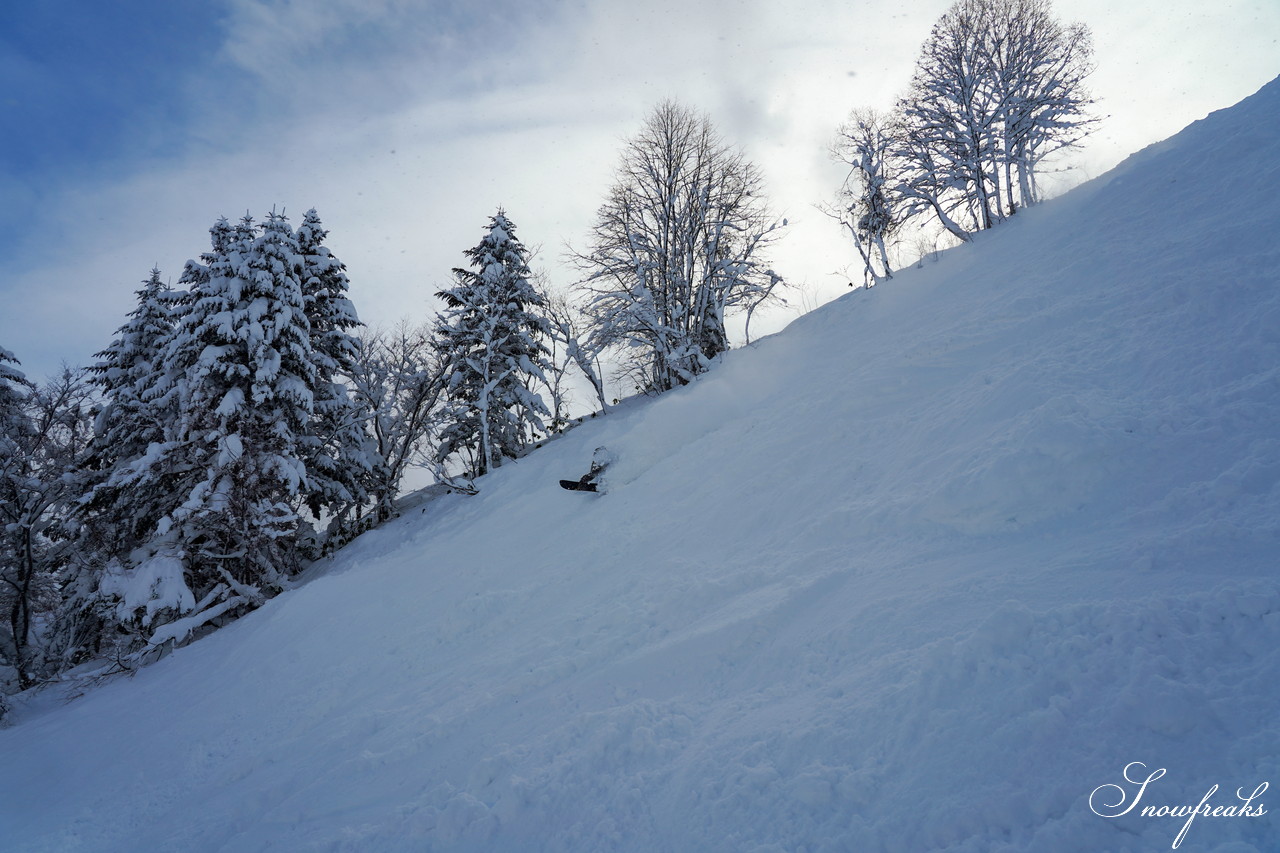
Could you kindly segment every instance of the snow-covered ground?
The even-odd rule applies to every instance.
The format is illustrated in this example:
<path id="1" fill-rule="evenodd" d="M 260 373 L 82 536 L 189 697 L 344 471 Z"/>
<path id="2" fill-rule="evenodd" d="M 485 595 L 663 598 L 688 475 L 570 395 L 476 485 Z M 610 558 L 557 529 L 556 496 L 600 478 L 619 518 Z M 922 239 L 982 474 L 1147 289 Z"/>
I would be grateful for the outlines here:
<path id="1" fill-rule="evenodd" d="M 1280 779 L 1280 82 L 1210 117 L 1092 183 L 875 290 L 854 292 L 742 352 L 690 387 L 592 421 L 481 481 L 479 496 L 444 496 L 355 542 L 300 589 L 149 668 L 62 706 L 42 698 L 0 734 L 0 847 L 7 851 L 971 851 L 1151 851 L 1171 848 L 1186 818 L 1141 816 L 1143 806 L 1195 806 L 1215 784 L 1208 806 L 1244 806 L 1236 796 Z M 1235 853 L 1274 851 L 1280 816 L 1196 817 L 1178 849 Z M 564 492 L 556 480 L 581 474 L 598 445 L 617 452 L 607 495 Z M 1166 770 L 1134 802 L 1135 780 Z"/>

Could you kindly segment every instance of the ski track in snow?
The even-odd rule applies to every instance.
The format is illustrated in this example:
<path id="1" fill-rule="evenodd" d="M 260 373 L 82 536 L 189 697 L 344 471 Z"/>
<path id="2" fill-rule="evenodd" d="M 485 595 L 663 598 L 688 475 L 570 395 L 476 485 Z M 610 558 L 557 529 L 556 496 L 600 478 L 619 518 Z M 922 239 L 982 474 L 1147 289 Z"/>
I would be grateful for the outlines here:
<path id="1" fill-rule="evenodd" d="M 112 682 L 64 706 L 49 691 L 33 700 L 0 735 L 0 845 L 7 851 L 689 851 L 1149 851 L 1169 848 L 1183 820 L 1094 815 L 1087 798 L 1134 760 L 1169 772 L 1150 792 L 1151 804 L 1194 804 L 1213 783 L 1230 792 L 1280 780 L 1280 244 L 1280 82 L 1137 155 L 1109 174 L 873 291 L 857 291 L 742 351 L 690 386 L 591 422 L 481 480 L 478 496 L 442 495 L 349 546 L 302 587 L 128 679 Z M 1238 853 L 1271 851 L 1280 829 L 1272 817 L 1197 820 L 1180 849 Z M 556 480 L 579 475 L 599 445 L 617 452 L 607 496 L 563 492 Z"/>

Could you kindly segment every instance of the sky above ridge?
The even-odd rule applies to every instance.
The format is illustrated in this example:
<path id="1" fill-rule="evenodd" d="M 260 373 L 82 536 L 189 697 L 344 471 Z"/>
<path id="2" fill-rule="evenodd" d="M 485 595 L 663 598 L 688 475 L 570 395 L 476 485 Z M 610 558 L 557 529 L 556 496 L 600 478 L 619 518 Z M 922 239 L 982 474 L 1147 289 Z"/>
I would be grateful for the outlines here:
<path id="1" fill-rule="evenodd" d="M 776 212 L 791 224 L 773 255 L 778 272 L 808 289 L 791 297 L 798 309 L 846 291 L 855 257 L 836 226 L 812 207 L 831 196 L 844 173 L 825 153 L 835 129 L 854 106 L 888 107 L 908 82 L 917 49 L 948 2 L 723 1 L 467 2 L 406 0 L 150 0 L 42 0 L 0 10 L 0 279 L 0 346 L 14 351 L 32 379 L 91 360 L 134 306 L 134 291 L 153 265 L 175 281 L 185 261 L 208 248 L 208 227 L 217 219 L 282 209 L 295 221 L 315 206 L 330 231 L 329 246 L 348 265 L 353 299 L 366 322 L 429 319 L 437 291 L 498 206 L 504 206 L 554 287 L 566 288 L 574 278 L 563 259 L 566 243 L 580 245 L 608 185 L 621 145 L 658 101 L 671 97 L 708 114 L 726 138 L 762 167 Z M 1060 179 L 1062 188 L 1101 173 L 1124 156 L 1252 93 L 1280 71 L 1280 6 L 1269 0 L 1134 2 L 1059 0 L 1058 17 L 1091 26 L 1098 69 L 1090 81 L 1106 121 Z"/>

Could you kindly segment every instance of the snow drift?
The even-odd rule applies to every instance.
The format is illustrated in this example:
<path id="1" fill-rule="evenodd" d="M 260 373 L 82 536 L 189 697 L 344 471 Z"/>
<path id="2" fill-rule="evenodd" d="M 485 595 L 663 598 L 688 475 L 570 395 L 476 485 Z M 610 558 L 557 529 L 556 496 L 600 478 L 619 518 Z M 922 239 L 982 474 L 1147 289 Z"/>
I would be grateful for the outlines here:
<path id="1" fill-rule="evenodd" d="M 1280 82 L 1133 157 L 1112 173 L 876 290 L 855 292 L 740 352 L 691 386 L 591 422 L 483 479 L 479 496 L 445 496 L 356 541 L 299 590 L 143 671 L 62 706 L 31 704 L 0 737 L 0 831 L 7 851 L 300 850 L 1148 851 L 1169 848 L 1187 819 L 1141 815 L 1143 806 L 1193 806 L 1216 784 L 1209 806 L 1236 806 L 1262 783 L 1280 784 L 1280 249 Z M 1280 830 L 1270 816 L 1195 817 L 1180 850 L 1266 851 Z M 616 452 L 608 495 L 564 492 L 556 480 L 580 475 L 599 445 Z"/>

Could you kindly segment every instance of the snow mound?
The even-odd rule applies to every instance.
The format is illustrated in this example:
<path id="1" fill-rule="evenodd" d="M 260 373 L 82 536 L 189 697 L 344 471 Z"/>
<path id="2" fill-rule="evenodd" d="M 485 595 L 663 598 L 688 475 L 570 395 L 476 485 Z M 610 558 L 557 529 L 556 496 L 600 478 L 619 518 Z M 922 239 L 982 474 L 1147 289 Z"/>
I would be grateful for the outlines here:
<path id="1" fill-rule="evenodd" d="M 6 850 L 25 851 L 474 851 L 1148 851 L 1170 847 L 1186 819 L 1094 812 L 1091 792 L 1120 784 L 1132 762 L 1168 771 L 1144 793 L 1143 806 L 1193 806 L 1216 784 L 1215 806 L 1280 777 L 1280 314 L 1280 82 L 1231 109 L 1214 114 L 1092 183 L 878 289 L 855 292 L 726 360 L 693 385 L 594 421 L 480 480 L 478 496 L 445 495 L 352 543 L 307 585 L 140 673 L 61 707 L 27 707 L 0 737 L 0 819 Z M 1274 849 L 1272 817 L 1203 818 L 1191 825 L 1181 848 L 1241 853 Z M 607 496 L 561 491 L 557 480 L 581 475 L 598 446 L 616 453 Z"/>

